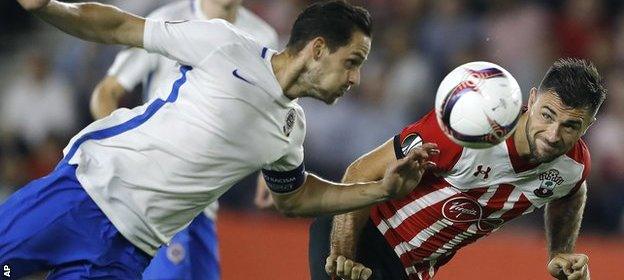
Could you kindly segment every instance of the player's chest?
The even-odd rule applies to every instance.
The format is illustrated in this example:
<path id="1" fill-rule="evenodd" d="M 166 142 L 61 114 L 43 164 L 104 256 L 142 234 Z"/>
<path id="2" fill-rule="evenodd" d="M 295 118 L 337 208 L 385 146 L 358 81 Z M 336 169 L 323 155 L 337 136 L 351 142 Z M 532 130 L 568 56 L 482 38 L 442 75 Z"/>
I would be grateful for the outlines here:
<path id="1" fill-rule="evenodd" d="M 489 151 L 472 150 L 463 153 L 459 161 L 444 179 L 458 189 L 464 192 L 475 189 L 485 190 L 484 197 L 500 195 L 503 191 L 510 202 L 526 199 L 538 207 L 551 200 L 567 195 L 580 179 L 583 171 L 583 166 L 566 157 L 561 157 L 549 163 L 543 164 L 528 170 L 516 170 L 505 150 L 493 150 Z"/>

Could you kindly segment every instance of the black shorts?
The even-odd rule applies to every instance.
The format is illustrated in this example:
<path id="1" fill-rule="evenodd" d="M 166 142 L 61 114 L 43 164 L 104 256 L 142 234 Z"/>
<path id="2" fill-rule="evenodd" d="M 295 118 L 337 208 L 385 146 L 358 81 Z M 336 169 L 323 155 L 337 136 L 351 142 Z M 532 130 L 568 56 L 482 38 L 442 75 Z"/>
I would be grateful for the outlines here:
<path id="1" fill-rule="evenodd" d="M 408 279 L 403 266 L 398 257 L 393 250 L 388 244 L 383 236 L 369 219 L 363 230 L 357 245 L 356 256 L 356 261 L 373 270 L 373 274 L 370 280 L 397 280 Z M 325 272 L 325 261 L 330 251 L 330 239 L 333 216 L 324 216 L 316 219 L 312 224 L 310 228 L 309 243 L 309 263 L 312 280 L 332 280 Z"/>

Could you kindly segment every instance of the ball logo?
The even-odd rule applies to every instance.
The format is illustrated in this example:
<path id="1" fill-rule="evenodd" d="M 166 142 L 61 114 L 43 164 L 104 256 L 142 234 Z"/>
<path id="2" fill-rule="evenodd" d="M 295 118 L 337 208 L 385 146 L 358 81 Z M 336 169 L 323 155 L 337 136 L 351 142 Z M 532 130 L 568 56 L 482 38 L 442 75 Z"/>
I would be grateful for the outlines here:
<path id="1" fill-rule="evenodd" d="M 551 169 L 547 171 L 539 174 L 538 178 L 541 182 L 540 187 L 534 190 L 534 194 L 539 197 L 543 198 L 545 197 L 549 197 L 553 195 L 553 189 L 558 185 L 563 184 L 564 180 L 559 174 L 561 173 L 555 169 Z"/>
<path id="2" fill-rule="evenodd" d="M 478 202 L 466 197 L 454 197 L 445 202 L 442 207 L 442 215 L 448 220 L 455 223 L 476 223 L 478 230 L 483 231 L 489 231 L 498 227 L 503 224 L 503 220 L 498 218 L 493 218 L 483 219 L 483 208 Z"/>
<path id="3" fill-rule="evenodd" d="M 292 131 L 295 123 L 296 115 L 295 109 L 291 108 L 288 112 L 286 117 L 285 124 L 283 127 L 283 131 L 286 136 L 288 137 Z"/>
<path id="4" fill-rule="evenodd" d="M 178 264 L 184 260 L 186 254 L 185 249 L 181 244 L 177 243 L 173 243 L 167 247 L 167 252 L 166 250 L 167 257 L 171 262 L 177 265 Z"/>

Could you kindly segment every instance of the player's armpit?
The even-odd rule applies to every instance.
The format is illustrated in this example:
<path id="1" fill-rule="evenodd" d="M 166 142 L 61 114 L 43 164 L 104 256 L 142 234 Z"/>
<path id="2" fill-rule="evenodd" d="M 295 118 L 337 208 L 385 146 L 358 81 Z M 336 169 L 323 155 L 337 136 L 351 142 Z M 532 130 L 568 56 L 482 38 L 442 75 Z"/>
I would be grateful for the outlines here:
<path id="1" fill-rule="evenodd" d="M 143 47 L 143 32 L 145 24 L 145 19 L 125 12 L 113 6 L 93 2 L 89 3 L 63 3 L 53 0 L 43 7 L 40 8 L 35 5 L 30 11 L 43 20 L 55 26 L 61 30 L 69 34 L 85 40 L 102 43 L 111 44 L 120 44 L 130 46 Z M 28 7 L 30 2 L 36 1 L 22 0 L 19 2 L 24 7 Z"/>
<path id="2" fill-rule="evenodd" d="M 117 80 L 115 76 L 107 76 L 96 86 L 92 94 L 90 102 L 90 111 L 94 119 L 99 119 L 107 116 L 119 107 L 118 104 L 120 99 L 126 92 L 124 88 Z"/>

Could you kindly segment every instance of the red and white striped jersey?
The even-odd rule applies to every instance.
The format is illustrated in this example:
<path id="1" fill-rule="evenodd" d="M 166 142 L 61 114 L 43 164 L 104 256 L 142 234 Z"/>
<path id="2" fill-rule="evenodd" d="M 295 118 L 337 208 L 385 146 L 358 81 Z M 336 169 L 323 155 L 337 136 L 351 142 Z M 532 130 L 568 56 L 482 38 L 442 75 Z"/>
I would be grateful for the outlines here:
<path id="1" fill-rule="evenodd" d="M 419 186 L 405 198 L 379 204 L 371 209 L 371 218 L 400 259 L 411 279 L 431 279 L 438 268 L 449 260 L 458 249 L 496 230 L 508 221 L 541 207 L 550 201 L 575 193 L 590 172 L 590 157 L 586 144 L 580 139 L 570 152 L 548 163 L 532 164 L 519 157 L 512 136 L 506 141 L 488 149 L 467 149 L 454 143 L 444 134 L 439 126 L 433 111 L 419 121 L 406 127 L 394 140 L 396 157 L 401 158 L 413 148 L 427 142 L 437 143 L 441 152 L 431 159 L 437 164 L 436 170 L 425 174 Z"/>

